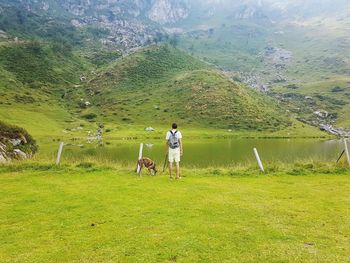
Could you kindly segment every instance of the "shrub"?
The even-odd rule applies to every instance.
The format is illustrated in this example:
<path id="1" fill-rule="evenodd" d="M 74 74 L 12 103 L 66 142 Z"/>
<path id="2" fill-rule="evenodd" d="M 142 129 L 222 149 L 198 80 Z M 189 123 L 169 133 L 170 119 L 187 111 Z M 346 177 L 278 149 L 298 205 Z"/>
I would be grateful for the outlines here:
<path id="1" fill-rule="evenodd" d="M 295 84 L 289 84 L 291 85 L 287 85 L 286 88 L 291 89 L 298 89 L 299 87 Z"/>
<path id="2" fill-rule="evenodd" d="M 88 120 L 92 120 L 96 118 L 98 116 L 94 113 L 89 113 L 82 116 L 82 117 Z"/>
<path id="3" fill-rule="evenodd" d="M 345 89 L 341 87 L 337 86 L 333 88 L 332 89 L 331 91 L 335 93 L 338 92 L 343 92 Z"/>

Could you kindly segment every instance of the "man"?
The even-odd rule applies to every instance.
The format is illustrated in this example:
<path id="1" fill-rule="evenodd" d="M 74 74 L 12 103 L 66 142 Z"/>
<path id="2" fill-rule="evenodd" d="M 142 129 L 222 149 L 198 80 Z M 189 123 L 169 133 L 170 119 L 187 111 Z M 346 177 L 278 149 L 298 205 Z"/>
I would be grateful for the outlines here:
<path id="1" fill-rule="evenodd" d="M 181 179 L 180 174 L 180 156 L 184 155 L 183 154 L 183 151 L 182 136 L 181 132 L 177 130 L 177 124 L 173 122 L 172 126 L 172 130 L 168 131 L 166 135 L 166 146 L 168 155 L 169 165 L 170 178 L 172 179 L 172 173 L 173 163 L 175 160 L 176 166 L 176 179 Z"/>

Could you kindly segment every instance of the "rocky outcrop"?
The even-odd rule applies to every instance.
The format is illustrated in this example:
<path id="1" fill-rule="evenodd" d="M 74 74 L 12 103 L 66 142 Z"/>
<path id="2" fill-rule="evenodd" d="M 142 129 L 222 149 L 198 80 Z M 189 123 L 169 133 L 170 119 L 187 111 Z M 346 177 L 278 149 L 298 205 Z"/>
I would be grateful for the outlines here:
<path id="1" fill-rule="evenodd" d="M 336 128 L 331 125 L 327 124 L 320 124 L 319 126 L 322 131 L 325 131 L 329 133 L 330 134 L 335 135 L 341 137 L 350 137 L 350 131 L 349 129 L 341 128 Z"/>
<path id="2" fill-rule="evenodd" d="M 176 22 L 187 17 L 190 11 L 189 7 L 188 0 L 65 0 L 55 1 L 33 0 L 27 0 L 14 3 L 9 0 L 5 6 L 14 6 L 17 8 L 23 9 L 35 16 L 47 16 L 51 18 L 56 16 L 69 17 L 71 25 L 80 29 L 87 27 L 99 28 L 105 33 L 100 35 L 94 36 L 99 39 L 102 44 L 108 46 L 126 51 L 130 49 L 150 44 L 154 42 L 159 42 L 167 34 L 162 25 Z M 0 39 L 2 35 L 0 31 Z"/>
<path id="3" fill-rule="evenodd" d="M 268 64 L 272 65 L 274 68 L 279 69 L 285 69 L 291 63 L 293 55 L 291 51 L 276 47 L 270 47 L 270 46 L 265 48 L 265 55 L 264 53 L 265 60 Z"/>
<path id="4" fill-rule="evenodd" d="M 153 2 L 153 4 L 148 14 L 148 17 L 152 20 L 160 24 L 163 24 L 174 23 L 182 19 L 186 18 L 189 14 L 189 7 L 185 2 L 181 1 L 159 0 Z"/>
<path id="5" fill-rule="evenodd" d="M 4 163 L 8 161 L 8 157 L 6 153 L 7 153 L 7 149 L 6 145 L 0 142 L 0 163 Z"/>
<path id="6" fill-rule="evenodd" d="M 32 154 L 28 154 L 21 150 L 16 148 L 14 148 L 14 146 L 10 144 L 7 144 L 0 142 L 0 163 L 5 163 L 10 161 L 14 159 L 19 160 L 24 160 L 28 159 L 32 157 Z"/>
<path id="7" fill-rule="evenodd" d="M 2 30 L 0 30 L 0 40 L 3 39 L 8 39 L 8 37 L 6 33 L 7 32 L 5 32 Z"/>
<path id="8" fill-rule="evenodd" d="M 23 129 L 16 126 L 8 125 L 0 121 L 0 163 L 4 163 L 13 160 L 25 160 L 31 158 L 36 152 L 38 148 L 34 139 Z"/>

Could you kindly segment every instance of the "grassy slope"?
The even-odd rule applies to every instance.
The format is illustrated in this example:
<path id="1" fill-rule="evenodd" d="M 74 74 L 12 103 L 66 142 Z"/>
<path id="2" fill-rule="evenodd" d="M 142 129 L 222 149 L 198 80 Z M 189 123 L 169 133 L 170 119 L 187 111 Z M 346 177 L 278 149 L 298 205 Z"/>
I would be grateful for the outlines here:
<path id="1" fill-rule="evenodd" d="M 212 177 L 210 172 L 183 171 L 185 177 L 181 182 L 170 181 L 164 177 L 152 178 L 148 177 L 138 178 L 129 172 L 114 170 L 53 169 L 43 166 L 37 166 L 36 170 L 15 170 L 2 169 L 0 180 L 2 188 L 0 210 L 1 236 L 0 255 L 0 262 L 34 262 L 83 261 L 98 262 L 102 261 L 127 262 L 269 262 L 273 261 L 288 262 L 348 262 L 350 199 L 344 194 L 350 186 L 349 173 L 342 171 L 341 175 L 293 176 L 280 174 L 271 177 L 261 176 L 241 177 L 220 176 Z"/>
<path id="2" fill-rule="evenodd" d="M 69 99 L 70 95 L 75 88 L 76 84 L 80 84 L 79 77 L 95 67 L 106 64 L 120 56 L 118 52 L 103 49 L 95 40 L 95 36 L 109 34 L 106 30 L 89 27 L 83 30 L 78 29 L 72 26 L 69 17 L 65 17 L 63 10 L 49 16 L 41 11 L 35 12 L 28 11 L 24 8 L 18 8 L 19 3 L 10 3 L 2 9 L 3 13 L 0 19 L 0 28 L 8 34 L 9 39 L 0 39 L 0 118 L 24 127 L 40 141 L 52 136 L 56 137 L 66 137 L 62 130 L 76 127 L 80 124 L 89 125 L 86 121 L 77 119 L 70 111 L 71 105 Z M 13 37 L 19 37 L 19 42 L 14 44 Z M 67 94 L 67 101 L 62 99 L 63 94 Z M 51 7 L 56 3 L 50 2 Z M 85 40 L 90 39 L 91 43 Z"/>
<path id="3" fill-rule="evenodd" d="M 199 30 L 199 31 L 192 32 L 182 37 L 180 42 L 180 46 L 195 55 L 207 61 L 225 69 L 229 70 L 249 72 L 258 72 L 265 69 L 260 57 L 258 55 L 267 46 L 266 39 L 268 38 L 269 30 L 263 26 L 259 26 L 255 24 L 240 21 L 233 24 L 230 23 L 212 27 L 208 26 L 206 29 L 213 28 L 212 34 L 207 30 L 203 31 Z"/>
<path id="4" fill-rule="evenodd" d="M 349 93 L 348 76 L 350 71 L 349 56 L 348 34 L 345 29 L 347 25 L 334 24 L 330 21 L 325 22 L 324 20 L 306 21 L 303 26 L 288 24 L 275 25 L 267 24 L 258 25 L 252 22 L 238 21 L 234 24 L 223 19 L 221 23 L 209 21 L 208 30 L 211 24 L 213 29 L 211 33 L 207 30 L 188 34 L 180 40 L 180 45 L 193 54 L 229 71 L 241 71 L 258 75 L 262 84 L 275 79 L 280 75 L 287 77 L 288 82 L 281 85 L 294 84 L 307 87 L 306 89 L 294 90 L 296 94 L 302 94 L 313 95 L 318 92 L 328 101 L 335 97 L 329 91 L 338 83 L 345 89 L 344 96 L 340 99 L 344 101 L 345 105 L 334 102 L 325 110 L 338 113 L 337 126 L 350 127 L 346 117 L 350 113 L 349 108 L 350 101 L 345 93 Z M 264 49 L 267 45 L 283 48 L 293 52 L 293 60 L 286 70 L 276 70 L 263 59 Z M 283 94 L 289 90 L 274 89 Z M 291 108 L 300 106 L 299 100 L 296 104 L 291 105 Z M 324 105 L 323 100 L 316 100 L 317 104 Z M 271 84 L 275 88 L 281 84 Z"/>
<path id="5" fill-rule="evenodd" d="M 91 68 L 91 64 L 78 55 L 73 51 L 67 52 L 63 50 L 64 46 L 36 41 L 27 41 L 16 44 L 12 42 L 4 42 L 0 47 L 0 92 L 1 96 L 0 103 L 0 119 L 9 123 L 15 124 L 25 128 L 36 138 L 40 144 L 43 140 L 66 136 L 62 131 L 66 128 L 71 128 L 79 126 L 79 124 L 86 124 L 85 120 L 80 120 L 73 116 L 69 110 L 69 105 L 61 97 L 74 83 L 78 83 L 80 74 Z"/>
<path id="6" fill-rule="evenodd" d="M 98 112 L 106 119 L 128 123 L 155 126 L 160 123 L 167 124 L 175 120 L 188 125 L 197 125 L 221 128 L 232 128 L 240 130 L 275 130 L 279 128 L 288 126 L 290 122 L 280 108 L 270 99 L 247 89 L 232 82 L 210 69 L 203 63 L 174 48 L 167 46 L 155 46 L 140 51 L 116 63 L 107 69 L 99 72 L 97 77 L 92 78 L 86 86 L 89 91 L 96 94 L 90 98 L 95 106 L 86 110 L 81 114 L 86 114 L 93 111 Z"/>
<path id="7" fill-rule="evenodd" d="M 285 86 L 276 87 L 271 91 L 282 94 L 296 94 L 304 96 L 311 96 L 312 99 L 301 101 L 292 100 L 287 107 L 300 109 L 299 116 L 306 118 L 313 118 L 313 111 L 320 110 L 325 110 L 334 115 L 337 116 L 336 126 L 341 127 L 350 128 L 350 124 L 348 116 L 350 115 L 350 78 L 346 77 L 336 77 L 328 80 L 300 84 L 296 90 L 289 89 Z"/>
<path id="8" fill-rule="evenodd" d="M 219 22 L 205 19 L 202 25 L 197 25 L 198 21 L 178 26 L 192 29 L 181 38 L 180 45 L 191 53 L 228 70 L 252 72 L 266 80 L 274 79 L 277 73 L 285 75 L 291 81 L 305 81 L 310 82 L 349 74 L 350 68 L 349 57 L 345 54 L 349 54 L 348 35 L 345 25 L 333 24 L 329 22 L 305 21 L 303 25 L 285 22 L 276 24 L 265 21 L 243 20 L 235 20 L 231 17 L 222 16 Z M 285 48 L 293 53 L 292 65 L 286 70 L 277 70 L 267 63 L 264 57 L 265 49 L 269 46 Z"/>

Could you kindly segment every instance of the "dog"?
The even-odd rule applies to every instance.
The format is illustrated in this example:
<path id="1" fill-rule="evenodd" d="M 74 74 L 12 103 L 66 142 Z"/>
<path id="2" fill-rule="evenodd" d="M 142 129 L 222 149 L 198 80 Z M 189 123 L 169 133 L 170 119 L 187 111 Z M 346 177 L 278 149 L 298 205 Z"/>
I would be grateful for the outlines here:
<path id="1" fill-rule="evenodd" d="M 139 161 L 140 166 L 142 167 L 146 167 L 150 173 L 150 175 L 155 176 L 157 172 L 156 165 L 156 163 L 152 160 L 150 158 L 144 157 Z"/>

